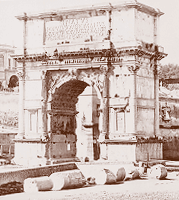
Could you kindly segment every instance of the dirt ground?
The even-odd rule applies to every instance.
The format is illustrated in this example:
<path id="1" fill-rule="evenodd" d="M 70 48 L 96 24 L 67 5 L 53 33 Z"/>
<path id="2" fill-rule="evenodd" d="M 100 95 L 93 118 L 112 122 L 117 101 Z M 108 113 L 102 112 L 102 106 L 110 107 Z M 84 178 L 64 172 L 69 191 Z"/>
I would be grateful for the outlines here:
<path id="1" fill-rule="evenodd" d="M 63 199 L 76 200 L 100 200 L 123 199 L 129 199 L 133 200 L 146 199 L 170 199 L 174 200 L 175 199 L 179 199 L 179 172 L 170 172 L 165 180 L 149 179 L 146 177 L 142 178 L 142 179 L 126 181 L 122 183 L 110 185 L 96 185 L 89 187 L 57 191 L 40 192 L 34 193 L 23 193 L 1 196 L 0 199 L 5 200 L 59 200 Z"/>

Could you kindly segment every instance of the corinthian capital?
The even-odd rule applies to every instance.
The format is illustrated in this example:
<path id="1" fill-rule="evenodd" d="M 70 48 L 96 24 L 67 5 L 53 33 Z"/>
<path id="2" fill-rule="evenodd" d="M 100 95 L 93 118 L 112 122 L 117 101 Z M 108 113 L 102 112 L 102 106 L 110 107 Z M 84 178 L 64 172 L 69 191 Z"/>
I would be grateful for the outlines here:
<path id="1" fill-rule="evenodd" d="M 101 72 L 105 74 L 107 73 L 109 69 L 107 65 L 101 65 L 100 68 Z"/>
<path id="2" fill-rule="evenodd" d="M 136 72 L 140 69 L 140 65 L 137 61 L 136 63 L 128 66 L 128 70 L 132 73 L 138 73 Z"/>
<path id="3" fill-rule="evenodd" d="M 19 71 L 18 70 L 17 75 L 19 79 L 20 80 L 26 79 L 25 78 L 25 73 L 21 72 L 23 71 Z"/>

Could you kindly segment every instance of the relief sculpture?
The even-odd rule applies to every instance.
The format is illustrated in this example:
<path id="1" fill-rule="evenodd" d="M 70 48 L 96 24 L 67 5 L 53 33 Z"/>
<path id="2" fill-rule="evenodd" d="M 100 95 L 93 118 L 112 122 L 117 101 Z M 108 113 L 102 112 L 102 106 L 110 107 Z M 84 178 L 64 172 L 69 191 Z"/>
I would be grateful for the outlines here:
<path id="1" fill-rule="evenodd" d="M 65 135 L 70 134 L 75 134 L 75 118 L 76 117 L 72 116 L 57 114 L 58 115 L 53 115 L 52 118 L 51 128 L 53 133 L 57 134 L 61 134 Z"/>

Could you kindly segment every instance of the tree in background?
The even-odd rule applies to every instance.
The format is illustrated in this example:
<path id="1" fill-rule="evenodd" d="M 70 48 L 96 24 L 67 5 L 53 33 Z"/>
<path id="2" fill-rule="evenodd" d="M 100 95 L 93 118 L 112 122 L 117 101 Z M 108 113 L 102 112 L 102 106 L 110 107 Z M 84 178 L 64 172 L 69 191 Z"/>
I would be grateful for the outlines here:
<path id="1" fill-rule="evenodd" d="M 163 80 L 166 79 L 179 79 L 179 65 L 175 64 L 170 64 L 169 62 L 169 64 L 161 66 L 159 72 L 159 79 Z"/>
<path id="2" fill-rule="evenodd" d="M 163 86 L 170 90 L 176 89 L 177 91 L 179 88 L 179 65 L 175 64 L 170 64 L 169 62 L 169 64 L 161 66 L 160 65 L 159 74 L 159 79 L 161 83 L 162 81 L 162 86 Z"/>

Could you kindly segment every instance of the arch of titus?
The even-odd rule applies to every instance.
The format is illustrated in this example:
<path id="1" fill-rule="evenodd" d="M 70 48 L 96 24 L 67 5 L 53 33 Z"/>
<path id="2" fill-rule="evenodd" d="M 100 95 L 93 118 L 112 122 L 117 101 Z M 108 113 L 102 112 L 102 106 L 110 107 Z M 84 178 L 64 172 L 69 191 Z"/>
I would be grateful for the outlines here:
<path id="1" fill-rule="evenodd" d="M 159 131 L 158 86 L 158 62 L 166 56 L 162 47 L 158 46 L 158 20 L 163 13 L 158 10 L 135 1 L 127 1 L 120 4 L 120 0 L 118 4 L 87 7 L 80 9 L 59 10 L 54 12 L 38 13 L 40 14 L 17 16 L 24 24 L 24 54 L 14 56 L 18 62 L 19 88 L 19 132 L 15 142 L 15 163 L 23 165 L 42 165 L 66 161 L 85 160 L 85 159 L 94 160 L 102 159 L 124 161 L 136 161 L 147 158 L 162 159 L 162 145 L 159 141 L 154 143 L 139 143 L 137 137 L 156 137 Z"/>

